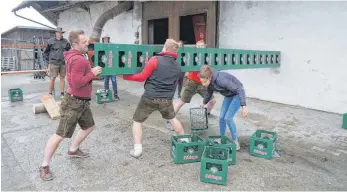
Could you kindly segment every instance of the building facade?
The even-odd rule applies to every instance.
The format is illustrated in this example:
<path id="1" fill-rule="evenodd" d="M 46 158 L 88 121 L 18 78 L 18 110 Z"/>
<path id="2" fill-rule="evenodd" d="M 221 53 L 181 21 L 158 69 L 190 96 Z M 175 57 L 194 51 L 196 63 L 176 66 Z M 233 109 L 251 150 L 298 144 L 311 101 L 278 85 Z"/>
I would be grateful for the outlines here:
<path id="1" fill-rule="evenodd" d="M 46 44 L 48 39 L 55 36 L 53 35 L 55 34 L 54 30 L 48 28 L 38 27 L 16 26 L 1 34 L 1 47 L 2 67 L 11 69 L 12 71 L 17 70 L 29 70 L 33 69 L 34 62 L 35 56 L 36 58 L 37 51 L 34 50 L 34 46 L 30 46 L 35 43 Z M 44 47 L 41 48 L 44 49 Z"/>
<path id="2" fill-rule="evenodd" d="M 162 44 L 166 38 L 182 39 L 188 44 L 193 44 L 198 39 L 204 39 L 209 47 L 258 50 L 281 51 L 281 67 L 277 69 L 250 69 L 229 71 L 243 82 L 248 97 L 286 104 L 299 106 L 336 113 L 346 113 L 347 109 L 347 83 L 347 53 L 347 41 L 345 37 L 347 33 L 347 25 L 343 24 L 347 15 L 347 2 L 284 2 L 218 1 L 185 2 L 181 1 L 161 2 L 144 1 L 146 2 L 135 2 L 132 9 L 123 13 L 108 21 L 102 30 L 102 36 L 110 36 L 112 43 L 132 44 L 135 40 L 135 33 L 140 32 L 140 43 L 147 44 Z M 57 13 L 59 17 L 57 25 L 68 31 L 74 28 L 85 30 L 87 36 L 91 34 L 93 25 L 102 14 L 118 3 L 116 2 L 104 2 L 90 5 L 88 11 L 84 11 L 79 7 L 73 7 Z"/>

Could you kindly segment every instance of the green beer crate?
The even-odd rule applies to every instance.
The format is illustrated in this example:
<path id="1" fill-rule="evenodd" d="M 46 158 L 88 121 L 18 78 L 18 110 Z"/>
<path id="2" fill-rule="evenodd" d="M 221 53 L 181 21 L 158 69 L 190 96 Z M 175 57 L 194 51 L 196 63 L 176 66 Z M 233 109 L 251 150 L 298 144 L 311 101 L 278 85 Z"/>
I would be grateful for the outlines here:
<path id="1" fill-rule="evenodd" d="M 274 132 L 263 130 L 257 130 L 250 138 L 250 154 L 253 156 L 259 157 L 267 159 L 272 159 L 276 149 L 276 146 L 277 134 Z"/>
<path id="2" fill-rule="evenodd" d="M 112 96 L 112 92 L 113 91 L 109 90 L 98 89 L 96 93 L 96 102 L 99 104 L 112 102 L 113 98 Z"/>
<path id="3" fill-rule="evenodd" d="M 23 101 L 23 93 L 21 89 L 20 88 L 16 88 L 14 89 L 10 89 L 9 88 L 8 93 L 9 96 L 10 102 Z"/>
<path id="4" fill-rule="evenodd" d="M 200 181 L 203 182 L 217 184 L 226 185 L 228 180 L 228 167 L 229 161 L 228 163 L 229 155 L 229 150 L 228 148 L 224 148 L 213 146 L 206 146 L 203 153 L 201 160 L 200 173 Z"/>
<path id="5" fill-rule="evenodd" d="M 347 113 L 343 114 L 343 119 L 342 128 L 347 129 Z"/>
<path id="6" fill-rule="evenodd" d="M 186 163 L 199 162 L 201 161 L 201 157 L 205 146 L 203 139 L 198 135 L 192 134 L 194 135 L 190 135 L 172 136 L 171 139 L 171 150 L 170 154 L 175 164 L 181 164 Z"/>
<path id="7" fill-rule="evenodd" d="M 226 136 L 222 135 L 223 136 L 207 136 L 206 139 L 206 146 L 214 146 L 224 148 L 228 148 L 229 150 L 229 159 L 228 157 L 229 166 L 231 165 L 235 165 L 236 163 L 236 145 L 231 139 Z"/>

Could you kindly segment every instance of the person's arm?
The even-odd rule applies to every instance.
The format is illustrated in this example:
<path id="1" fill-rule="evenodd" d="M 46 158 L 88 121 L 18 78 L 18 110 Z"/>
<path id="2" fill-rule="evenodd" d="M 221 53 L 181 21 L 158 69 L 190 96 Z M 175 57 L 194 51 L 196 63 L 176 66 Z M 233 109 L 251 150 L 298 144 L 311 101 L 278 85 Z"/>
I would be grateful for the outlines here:
<path id="1" fill-rule="evenodd" d="M 87 66 L 88 67 L 89 67 L 85 60 L 77 59 L 71 62 L 71 81 L 72 87 L 76 88 L 80 88 L 84 86 L 91 81 L 95 77 L 94 73 L 90 71 L 90 72 L 85 75 L 84 74 Z"/>
<path id="2" fill-rule="evenodd" d="M 141 82 L 145 81 L 152 73 L 157 67 L 158 63 L 158 61 L 156 57 L 152 57 L 147 63 L 144 68 L 141 72 L 142 73 L 130 75 L 123 75 L 123 79 L 126 80 Z"/>
<path id="3" fill-rule="evenodd" d="M 220 86 L 225 88 L 231 91 L 236 91 L 239 98 L 240 104 L 242 106 L 246 106 L 246 101 L 245 92 L 243 87 L 241 83 L 237 84 L 235 82 L 231 81 L 226 78 L 222 78 L 224 79 L 220 79 L 219 82 Z"/>
<path id="4" fill-rule="evenodd" d="M 211 99 L 213 95 L 213 91 L 214 92 L 212 89 L 208 88 L 205 90 L 204 96 L 203 103 L 205 106 Z"/>
<path id="5" fill-rule="evenodd" d="M 51 44 L 48 42 L 44 52 L 43 55 L 44 60 L 47 65 L 49 64 L 49 55 L 51 47 Z"/>
<path id="6" fill-rule="evenodd" d="M 71 49 L 71 45 L 68 41 L 65 49 L 65 51 L 69 51 Z"/>

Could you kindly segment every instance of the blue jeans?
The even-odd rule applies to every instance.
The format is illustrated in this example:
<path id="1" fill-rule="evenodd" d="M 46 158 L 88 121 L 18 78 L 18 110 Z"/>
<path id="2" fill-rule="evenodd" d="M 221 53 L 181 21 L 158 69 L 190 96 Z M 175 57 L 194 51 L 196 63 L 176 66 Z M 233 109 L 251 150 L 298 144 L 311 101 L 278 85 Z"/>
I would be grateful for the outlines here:
<path id="1" fill-rule="evenodd" d="M 117 86 L 116 75 L 105 75 L 104 78 L 104 89 L 109 90 L 109 82 L 111 76 L 111 78 L 112 83 L 114 94 L 115 95 L 117 95 Z"/>
<path id="2" fill-rule="evenodd" d="M 237 140 L 237 133 L 236 126 L 233 120 L 233 118 L 238 110 L 240 109 L 240 102 L 238 97 L 237 95 L 233 97 L 225 97 L 222 105 L 219 119 L 220 133 L 220 135 L 225 135 L 226 130 L 226 126 L 227 124 L 229 128 L 232 136 L 232 140 Z"/>

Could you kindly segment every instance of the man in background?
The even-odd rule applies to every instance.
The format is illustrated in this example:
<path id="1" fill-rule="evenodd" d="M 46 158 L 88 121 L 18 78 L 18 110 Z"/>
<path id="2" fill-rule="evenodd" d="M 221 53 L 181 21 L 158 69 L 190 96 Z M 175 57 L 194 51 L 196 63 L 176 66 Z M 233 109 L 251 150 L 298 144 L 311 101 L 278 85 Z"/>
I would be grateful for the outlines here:
<path id="1" fill-rule="evenodd" d="M 106 75 L 102 76 L 104 77 L 104 88 L 105 90 L 109 90 L 109 81 L 111 78 L 113 89 L 114 100 L 118 100 L 120 99 L 118 95 L 117 86 L 117 84 L 116 75 Z M 110 37 L 106 37 L 108 36 L 104 37 L 103 36 L 102 41 L 104 43 L 110 43 Z"/>
<path id="2" fill-rule="evenodd" d="M 44 58 L 46 64 L 48 64 L 48 68 L 50 80 L 49 87 L 49 94 L 53 95 L 52 94 L 54 87 L 56 78 L 59 74 L 60 78 L 60 83 L 61 99 L 63 98 L 64 94 L 65 82 L 66 70 L 64 57 L 64 53 L 65 51 L 69 51 L 71 49 L 71 45 L 67 39 L 63 38 L 63 33 L 66 32 L 61 29 L 63 28 L 58 27 L 55 31 L 55 37 L 49 39 L 47 45 L 47 46 L 43 54 Z"/>
<path id="3" fill-rule="evenodd" d="M 178 80 L 178 90 L 177 97 L 180 98 L 181 98 L 181 94 L 183 83 L 185 76 L 185 72 L 182 72 Z M 183 47 L 184 46 L 184 42 L 181 40 L 178 41 L 179 47 Z"/>

